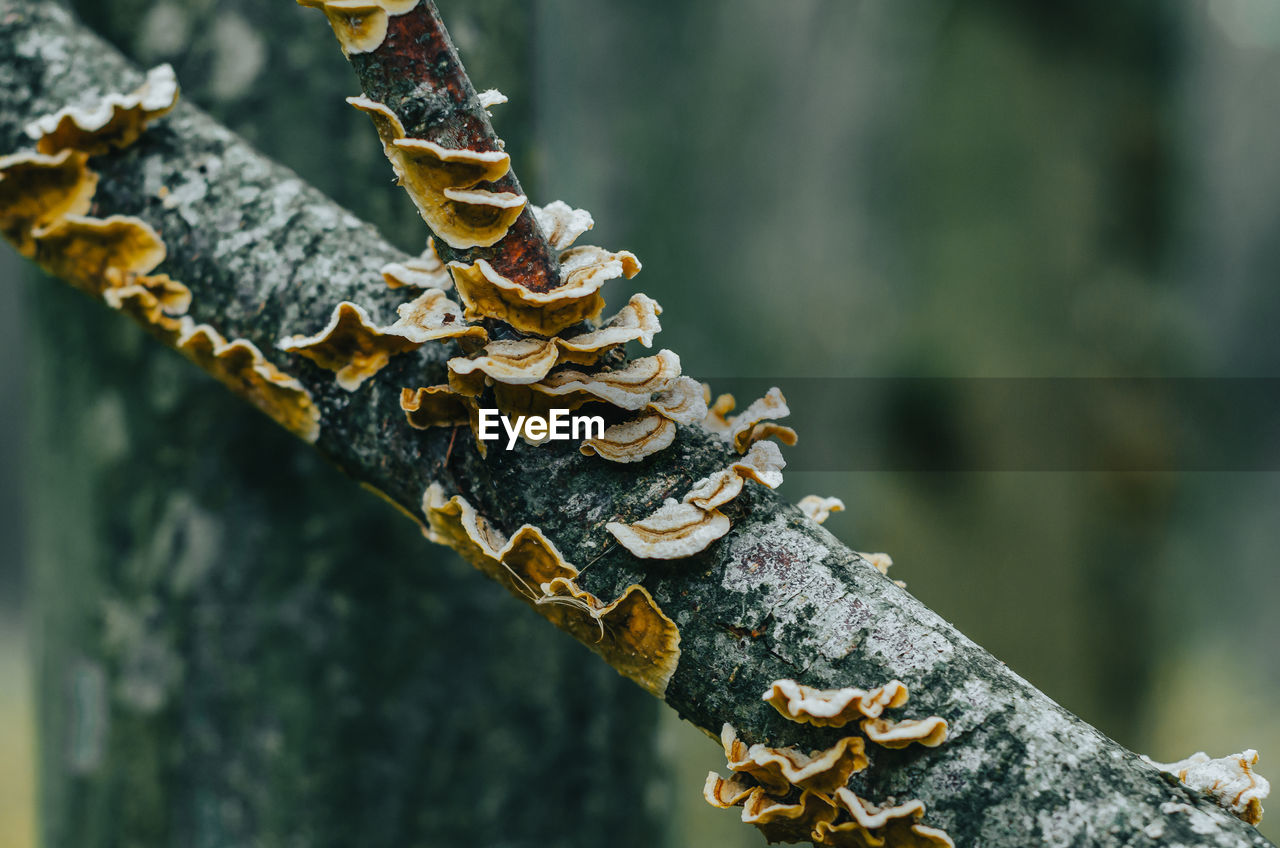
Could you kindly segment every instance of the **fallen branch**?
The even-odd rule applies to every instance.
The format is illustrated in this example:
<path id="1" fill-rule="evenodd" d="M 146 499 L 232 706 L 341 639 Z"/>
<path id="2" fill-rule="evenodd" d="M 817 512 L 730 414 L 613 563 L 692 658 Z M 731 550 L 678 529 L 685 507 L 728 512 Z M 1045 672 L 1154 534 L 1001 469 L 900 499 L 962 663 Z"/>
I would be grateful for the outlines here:
<path id="1" fill-rule="evenodd" d="M 35 220 L 6 224 L 6 234 L 37 260 L 146 324 L 418 521 L 430 488 L 434 536 L 450 541 L 501 582 L 708 733 L 724 737 L 735 774 L 709 794 L 785 838 L 857 839 L 855 831 L 917 825 L 910 799 L 923 802 L 925 827 L 945 832 L 956 845 L 1268 845 L 1250 826 L 1114 743 L 1031 687 L 750 475 L 769 475 L 766 462 L 718 481 L 737 492 L 725 501 L 721 485 L 698 486 L 698 496 L 732 528 L 702 551 L 671 560 L 636 558 L 605 527 L 637 524 L 671 500 L 693 499 L 691 488 L 747 461 L 725 439 L 698 426 L 680 426 L 672 445 L 637 464 L 614 464 L 558 443 L 479 453 L 466 429 L 409 427 L 400 403 L 403 387 L 444 384 L 456 345 L 431 342 L 392 355 L 349 392 L 328 369 L 277 348 L 281 340 L 325 328 L 339 302 L 357 303 L 377 326 L 386 326 L 406 297 L 384 284 L 380 268 L 409 261 L 372 231 L 191 107 L 181 104 L 130 143 L 93 156 L 83 167 L 98 180 L 90 195 L 73 192 L 59 220 L 133 218 L 162 239 L 164 259 L 157 265 L 140 249 L 115 279 L 86 259 L 83 234 L 109 228 L 80 221 L 67 232 Z M 74 103 L 137 89 L 144 77 L 55 5 L 34 0 L 0 0 L 0 152 L 32 151 L 25 125 Z M 875 688 L 899 679 L 910 693 L 909 716 L 945 720 L 946 741 L 935 748 L 937 723 L 916 729 L 867 711 L 905 709 L 892 695 L 878 708 L 847 693 L 783 699 L 774 683 L 787 680 L 821 689 Z M 544 268 L 529 290 L 553 290 L 551 259 L 516 251 L 506 268 Z M 812 718 L 840 698 L 858 704 L 847 727 Z M 782 831 L 785 808 L 801 808 L 826 827 Z M 837 752 L 818 768 L 768 747 Z M 405 28 L 435 13 L 426 3 L 398 16 Z M 673 624 L 678 643 L 645 613 L 647 603 Z M 516 221 L 517 245 L 538 248 L 535 224 L 522 234 Z M 0 200 L 24 197 L 8 175 L 0 184 Z M 897 814 L 864 805 L 861 799 L 897 804 Z M 943 839 L 931 833 L 902 831 L 902 840 Z M 829 767 L 852 777 L 835 792 Z M 490 190 L 516 194 L 515 178 Z M 411 138 L 428 127 L 404 123 Z M 362 72 L 370 100 L 379 93 Z M 471 252 L 442 256 L 474 262 Z M 548 539 L 563 559 L 548 558 Z"/>

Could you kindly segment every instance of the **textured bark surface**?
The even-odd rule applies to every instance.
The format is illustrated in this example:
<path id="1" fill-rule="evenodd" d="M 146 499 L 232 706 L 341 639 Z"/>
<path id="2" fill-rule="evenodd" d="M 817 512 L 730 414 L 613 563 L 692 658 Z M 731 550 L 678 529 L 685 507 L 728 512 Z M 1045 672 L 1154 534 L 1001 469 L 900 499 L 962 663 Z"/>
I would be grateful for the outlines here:
<path id="1" fill-rule="evenodd" d="M 41 821 L 45 846 L 414 845 L 595 846 L 602 831 L 624 846 L 663 845 L 668 825 L 657 806 L 667 796 L 652 737 L 658 703 L 508 599 L 449 551 L 425 544 L 416 527 L 370 493 L 358 491 L 324 460 L 129 323 L 62 285 L 42 278 L 26 291 L 33 367 L 29 405 L 32 608 L 40 646 Z M 322 23 L 288 2 L 138 3 L 121 0 L 86 0 L 78 5 L 124 47 L 149 61 L 173 61 L 187 97 L 255 134 L 258 147 L 298 161 L 316 181 L 339 195 L 386 182 L 386 164 L 365 120 L 334 95 L 354 87 Z M 307 119 L 325 126 L 338 112 L 362 147 L 345 154 L 341 170 L 297 156 L 295 109 L 310 102 Z M 186 15 L 186 28 L 207 33 L 170 53 L 138 32 L 160 13 Z M 501 58 L 480 50 L 476 60 L 496 77 L 522 79 L 527 55 L 510 37 Z M 521 18 L 514 2 L 468 3 L 467 17 Z M 503 124 L 512 137 L 525 138 L 532 114 L 514 103 Z M 228 87 L 225 65 L 261 61 L 255 78 Z M 5 41 L 5 82 L 39 57 L 16 58 L 16 42 Z M 104 55 L 98 43 L 78 42 L 67 58 L 79 62 Z M 420 243 L 422 228 L 410 206 L 406 231 Z M 561 700 L 572 688 L 592 692 L 592 702 Z M 562 810 L 573 808 L 582 828 L 564 828 Z M 648 799 L 648 808 L 617 804 L 618 795 Z M 394 225 L 396 217 L 369 203 L 370 215 Z M 80 83 L 96 86 L 99 71 L 87 66 Z M 6 122 L 6 150 L 19 143 Z M 196 159 L 174 165 L 198 174 Z M 75 85 L 50 94 L 73 96 Z"/>
<path id="2" fill-rule="evenodd" d="M 475 88 L 466 73 L 437 10 L 427 3 L 408 13 L 391 17 L 386 38 L 375 50 L 350 56 L 366 95 L 396 112 L 410 138 L 426 139 L 450 149 L 464 148 L 486 152 L 504 149 L 486 113 L 477 100 Z M 491 247 L 457 250 L 437 238 L 437 251 L 442 259 L 470 262 L 485 258 L 500 274 L 534 291 L 549 291 L 560 284 L 558 264 L 527 205 L 504 238 Z M 490 185 L 494 191 L 524 193 L 514 170 Z"/>
<path id="3" fill-rule="evenodd" d="M 331 374 L 273 351 L 277 338 L 320 328 L 337 300 L 354 300 L 384 319 L 402 298 L 384 288 L 375 269 L 398 254 L 368 228 L 336 209 L 297 179 L 265 161 L 188 106 L 156 125 L 136 147 L 95 162 L 103 177 L 97 205 L 104 212 L 140 215 L 161 231 L 169 247 L 167 271 L 194 291 L 193 315 L 233 338 L 248 338 L 309 388 L 323 409 L 323 427 L 317 448 L 355 478 L 376 487 L 409 511 L 416 511 L 429 481 L 459 493 L 506 532 L 525 522 L 536 523 L 583 572 L 582 585 L 601 598 L 613 598 L 630 583 L 641 582 L 680 628 L 682 659 L 666 693 L 666 703 L 711 734 L 730 721 L 747 740 L 816 748 L 843 734 L 788 723 L 759 698 L 772 680 L 789 676 L 814 686 L 876 685 L 896 677 L 911 687 L 910 715 L 942 715 L 952 728 L 950 741 L 935 750 L 872 751 L 873 763 L 850 786 L 869 799 L 920 798 L 928 805 L 927 823 L 947 830 L 959 845 L 1267 845 L 1256 831 L 1157 772 L 1039 693 L 775 495 L 751 486 L 725 510 L 735 522 L 731 533 L 701 555 L 671 563 L 641 562 L 614 544 L 603 524 L 642 517 L 730 458 L 723 445 L 697 429 L 682 429 L 675 446 L 636 466 L 614 466 L 557 446 L 492 452 L 482 461 L 462 433 L 450 450 L 450 432 L 414 432 L 404 424 L 398 404 L 399 386 L 439 383 L 448 349 L 434 345 L 398 359 L 353 395 L 335 388 Z M 140 78 L 39 3 L 4 0 L 1 6 L 0 142 L 15 150 L 21 123 L 98 84 L 127 89 Z M 575 685 L 564 692 L 564 703 L 595 712 L 594 692 Z M 160 186 L 169 186 L 171 204 L 153 201 Z"/>

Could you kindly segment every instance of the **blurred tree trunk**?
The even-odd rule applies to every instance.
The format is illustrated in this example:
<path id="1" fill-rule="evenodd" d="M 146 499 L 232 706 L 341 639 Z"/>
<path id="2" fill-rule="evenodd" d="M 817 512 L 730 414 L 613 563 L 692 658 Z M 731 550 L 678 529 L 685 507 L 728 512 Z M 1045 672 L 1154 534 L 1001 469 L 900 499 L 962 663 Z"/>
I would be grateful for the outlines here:
<path id="1" fill-rule="evenodd" d="M 623 799 L 644 799 L 655 812 L 665 798 L 652 736 L 659 703 L 509 599 L 371 495 L 352 496 L 350 483 L 304 446 L 122 319 L 65 287 L 41 281 L 27 287 L 33 362 L 29 385 L 32 619 L 38 650 L 42 838 L 46 848 L 109 846 L 596 845 L 604 832 L 615 846 L 664 845 L 664 824 Z M 340 96 L 358 90 L 322 18 L 283 0 L 76 0 L 78 13 L 140 62 L 172 61 L 189 97 L 415 252 L 426 232 L 400 191 L 386 190 L 391 174 L 365 118 L 347 109 Z M 513 96 L 498 120 L 513 150 L 531 150 L 530 8 L 517 0 L 441 3 L 477 80 Z M 344 162 L 325 161 L 306 138 L 317 131 L 346 138 Z"/>

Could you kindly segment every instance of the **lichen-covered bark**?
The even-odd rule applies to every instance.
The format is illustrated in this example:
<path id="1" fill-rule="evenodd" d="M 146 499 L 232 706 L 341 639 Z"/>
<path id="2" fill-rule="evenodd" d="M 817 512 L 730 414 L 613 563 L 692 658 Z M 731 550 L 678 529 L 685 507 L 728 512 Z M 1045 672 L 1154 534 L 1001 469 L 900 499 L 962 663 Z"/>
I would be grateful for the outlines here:
<path id="1" fill-rule="evenodd" d="M 192 315 L 217 327 L 229 338 L 249 338 L 311 390 L 324 413 L 317 449 L 349 473 L 416 514 L 428 482 L 461 494 L 505 532 L 527 522 L 538 525 L 583 572 L 581 585 L 606 600 L 641 582 L 680 629 L 681 662 L 664 696 L 670 707 L 711 734 L 730 721 L 747 740 L 814 748 L 843 734 L 790 723 L 759 699 L 771 681 L 787 676 L 815 686 L 877 685 L 895 677 L 909 685 L 911 716 L 942 715 L 953 730 L 940 749 L 873 750 L 871 767 L 853 778 L 852 788 L 871 800 L 921 798 L 928 806 L 927 823 L 947 830 L 959 845 L 1267 845 L 1252 828 L 1170 780 L 1039 693 L 777 496 L 752 485 L 725 509 L 733 521 L 733 532 L 700 555 L 676 562 L 639 561 L 615 544 L 603 525 L 642 517 L 730 458 L 723 444 L 697 429 L 682 429 L 676 445 L 635 466 L 616 466 L 555 445 L 491 451 L 481 460 L 464 431 L 420 432 L 406 427 L 397 401 L 400 386 L 440 383 L 448 347 L 433 345 L 399 358 L 352 395 L 335 387 L 330 373 L 273 350 L 277 338 L 321 327 L 337 300 L 353 300 L 385 319 L 402 297 L 384 288 L 375 271 L 381 263 L 400 256 L 370 229 L 336 208 L 287 172 L 267 162 L 192 108 L 184 106 L 153 128 L 137 146 L 94 162 L 103 177 L 96 204 L 102 211 L 140 215 L 162 232 L 170 252 L 163 269 L 193 289 Z M 20 123 L 97 84 L 123 89 L 140 77 L 34 0 L 1 0 L 0 63 L 0 144 L 15 149 Z M 565 702 L 596 710 L 591 691 L 577 686 L 565 692 Z M 170 189 L 167 203 L 155 199 L 162 186 Z"/>
<path id="2" fill-rule="evenodd" d="M 601 832 L 636 848 L 665 844 L 669 825 L 657 807 L 666 792 L 654 745 L 655 701 L 507 599 L 448 550 L 425 545 L 418 530 L 371 494 L 357 491 L 319 456 L 132 326 L 69 288 L 42 278 L 26 288 L 32 388 L 27 402 L 32 626 L 39 646 L 42 842 L 43 846 L 430 845 L 596 846 Z M 222 0 L 214 4 L 83 0 L 79 6 L 122 27 L 112 35 L 151 61 L 172 60 L 184 80 L 184 95 L 257 132 L 258 147 L 294 156 L 292 110 L 311 102 L 308 119 L 323 123 L 336 111 L 365 137 L 368 123 L 331 94 L 348 84 L 349 71 L 320 25 L 293 4 Z M 385 183 L 386 164 L 374 142 L 336 169 L 299 162 L 334 192 Z M 133 39 L 157 8 L 208 34 L 175 56 Z M 225 64 L 221 51 L 251 51 L 271 44 L 252 82 L 233 88 L 206 72 Z M 30 86 L 13 76 L 39 66 L 6 39 L 0 69 L 6 85 Z M 466 14 L 511 13 L 511 1 L 472 3 Z M 507 132 L 531 125 L 530 113 L 512 105 Z M 561 700 L 570 688 L 593 692 L 593 702 Z M 564 828 L 561 810 L 574 807 L 582 828 Z M 617 804 L 618 795 L 652 799 L 639 809 Z M 422 229 L 411 207 L 406 217 L 420 246 Z M 295 62 L 306 62 L 311 75 L 289 79 Z M 7 150 L 18 143 L 5 125 Z M 313 108 L 320 91 L 328 108 Z"/>

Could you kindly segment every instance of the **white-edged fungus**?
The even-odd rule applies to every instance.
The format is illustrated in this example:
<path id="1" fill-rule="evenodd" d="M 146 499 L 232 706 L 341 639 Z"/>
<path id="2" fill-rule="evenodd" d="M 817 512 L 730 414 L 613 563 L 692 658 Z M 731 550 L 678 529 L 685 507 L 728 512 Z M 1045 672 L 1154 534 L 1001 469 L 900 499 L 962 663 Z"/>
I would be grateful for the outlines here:
<path id="1" fill-rule="evenodd" d="M 769 488 L 775 488 L 783 483 L 782 470 L 786 464 L 777 445 L 771 442 L 760 442 L 753 445 L 745 457 L 719 472 L 696 482 L 684 498 L 684 502 L 706 510 L 715 509 L 734 499 L 741 492 L 746 480 L 751 479 Z"/>
<path id="2" fill-rule="evenodd" d="M 735 417 L 727 415 L 735 406 L 735 398 L 728 394 L 720 395 L 711 406 L 703 422 L 703 427 L 730 443 L 739 453 L 743 453 L 756 441 L 772 437 L 787 445 L 795 445 L 797 433 L 791 428 L 772 423 L 774 420 L 788 416 L 790 411 L 780 390 L 775 387 L 769 390 L 764 397 L 755 401 Z M 709 396 L 709 387 L 705 390 Z"/>
<path id="3" fill-rule="evenodd" d="M 845 503 L 839 498 L 828 498 L 815 495 L 804 496 L 797 504 L 797 507 L 810 519 L 821 526 L 833 512 L 840 512 L 845 510 Z"/>
<path id="4" fill-rule="evenodd" d="M 733 773 L 726 779 L 713 771 L 708 773 L 704 786 L 703 795 L 709 805 L 723 809 L 742 805 L 750 794 L 758 788 L 756 782 L 741 774 Z"/>
<path id="5" fill-rule="evenodd" d="M 513 385 L 526 385 L 543 380 L 558 360 L 558 350 L 554 341 L 538 339 L 491 340 L 478 354 L 470 358 L 456 356 L 448 361 L 448 367 L 452 373 L 463 376 L 481 373 L 495 381 Z"/>
<path id="6" fill-rule="evenodd" d="M 580 285 L 562 285 L 546 293 L 535 292 L 502 276 L 485 260 L 481 259 L 470 265 L 457 262 L 448 263 L 456 288 L 466 308 L 468 319 L 494 318 L 505 322 L 520 332 L 549 337 L 581 321 L 596 319 L 603 310 L 604 302 L 598 291 L 605 279 L 593 278 Z"/>
<path id="7" fill-rule="evenodd" d="M 661 698 L 678 664 L 680 635 L 675 623 L 663 613 L 647 589 L 637 584 L 627 587 L 617 599 L 607 604 L 575 584 L 579 573 L 537 527 L 525 524 L 508 541 L 461 496 L 446 498 L 440 484 L 432 483 L 423 495 L 423 511 L 428 523 L 428 538 L 454 548 L 474 565 L 532 605 L 539 613 L 587 645 L 624 675 Z"/>
<path id="8" fill-rule="evenodd" d="M 150 70 L 141 86 L 129 94 L 110 94 L 91 106 L 81 107 L 68 106 L 55 113 L 35 120 L 25 127 L 26 134 L 35 141 L 39 153 L 51 154 L 67 150 L 81 151 L 90 155 L 98 155 L 130 145 L 140 137 L 149 122 L 167 114 L 178 102 L 179 88 L 173 68 L 165 63 Z"/>
<path id="9" fill-rule="evenodd" d="M 887 576 L 889 570 L 894 564 L 892 557 L 888 554 L 883 552 L 872 552 L 868 553 L 858 552 L 857 555 L 861 558 L 871 567 L 878 571 L 883 575 Z M 899 581 L 895 581 L 900 586 L 906 585 Z"/>
<path id="10" fill-rule="evenodd" d="M 680 358 L 670 350 L 662 349 L 656 355 L 633 360 L 623 368 L 589 373 L 568 369 L 551 373 L 545 380 L 533 386 L 536 391 L 555 397 L 582 395 L 605 401 L 621 409 L 638 411 L 646 407 L 654 394 L 666 390 L 680 374 Z"/>
<path id="11" fill-rule="evenodd" d="M 103 299 L 110 308 L 127 313 L 164 339 L 169 340 L 181 330 L 181 324 L 177 319 L 188 311 L 192 298 L 191 291 L 187 286 L 164 275 L 137 277 L 128 285 L 107 288 L 103 292 Z"/>
<path id="12" fill-rule="evenodd" d="M 704 799 L 714 807 L 743 806 L 743 821 L 758 826 L 769 841 L 806 842 L 831 848 L 955 848 L 946 832 L 920 823 L 925 807 L 919 799 L 881 807 L 861 799 L 846 787 L 850 777 L 868 766 L 864 740 L 856 735 L 843 738 L 830 748 L 805 755 L 793 748 L 770 748 L 760 744 L 748 746 L 738 738 L 735 729 L 727 722 L 722 729 L 721 740 L 732 775 L 726 779 L 712 771 L 704 784 Z M 864 728 L 886 708 L 899 706 L 907 700 L 907 689 L 897 680 L 870 692 L 856 689 L 820 690 L 779 679 L 762 696 L 788 719 L 836 728 L 862 718 Z"/>
<path id="13" fill-rule="evenodd" d="M 135 276 L 148 274 L 162 262 L 166 255 L 166 247 L 158 233 L 143 220 L 130 216 L 114 215 L 104 219 L 84 216 L 67 215 L 33 233 L 35 260 L 49 272 L 94 295 L 99 295 L 108 287 L 129 284 Z"/>
<path id="14" fill-rule="evenodd" d="M 594 222 L 590 213 L 583 209 L 574 209 L 562 201 L 556 200 L 544 207 L 530 206 L 531 211 L 543 234 L 552 248 L 558 251 L 566 250 L 583 234 L 593 228 Z"/>
<path id="15" fill-rule="evenodd" d="M 468 320 L 492 318 L 506 322 L 520 332 L 549 337 L 578 322 L 598 317 L 604 306 L 603 298 L 598 293 L 599 286 L 571 288 L 562 286 L 545 293 L 532 292 L 525 287 L 502 276 L 484 259 L 470 265 L 454 262 L 449 263 L 455 286 L 466 310 Z"/>
<path id="16" fill-rule="evenodd" d="M 633 555 L 646 559 L 682 559 L 705 550 L 709 545 L 729 532 L 731 524 L 727 516 L 717 510 L 706 510 L 668 498 L 662 507 L 646 518 L 630 524 L 610 521 L 605 528 Z"/>
<path id="17" fill-rule="evenodd" d="M 447 148 L 429 140 L 407 138 L 400 119 L 385 105 L 360 95 L 346 101 L 371 117 L 382 141 L 384 150 L 397 176 L 435 236 L 456 249 L 490 246 L 503 238 L 526 204 L 526 197 L 509 192 L 493 192 L 479 187 L 480 183 L 492 182 L 506 175 L 510 168 L 510 158 L 505 152 Z"/>
<path id="18" fill-rule="evenodd" d="M 594 364 L 605 351 L 634 340 L 638 341 L 645 347 L 651 347 L 655 335 L 661 330 L 657 315 L 661 314 L 661 308 L 656 301 L 641 293 L 635 293 L 626 306 L 597 329 L 568 338 L 557 338 L 557 344 L 561 347 L 563 361 L 584 365 Z M 701 396 L 699 387 L 699 401 Z"/>
<path id="19" fill-rule="evenodd" d="M 922 719 L 893 721 L 883 718 L 868 718 L 862 720 L 861 727 L 863 731 L 872 742 L 890 749 L 899 749 L 907 747 L 914 742 L 926 747 L 936 747 L 946 741 L 948 728 L 947 722 L 937 715 Z"/>
<path id="20" fill-rule="evenodd" d="M 508 102 L 508 98 L 498 90 L 493 88 L 480 92 L 477 96 L 480 106 L 488 112 L 494 106 L 501 105 Z"/>
<path id="21" fill-rule="evenodd" d="M 412 389 L 406 387 L 401 390 L 400 405 L 409 424 L 416 429 L 424 429 L 473 423 L 477 413 L 475 399 L 456 393 L 448 384 Z"/>
<path id="22" fill-rule="evenodd" d="M 900 846 L 904 848 L 954 848 L 954 843 L 944 831 L 919 823 L 926 807 L 920 800 L 912 800 L 897 805 L 882 807 L 862 799 L 843 786 L 835 791 L 835 800 L 843 812 L 848 813 L 851 819 L 844 821 L 825 821 L 815 828 L 813 841 L 815 845 L 836 848 L 874 846 Z"/>
<path id="23" fill-rule="evenodd" d="M 706 413 L 706 406 L 702 394 L 700 384 L 694 379 L 682 376 L 677 378 L 664 390 L 655 394 L 646 407 L 679 424 L 690 426 L 702 420 Z"/>
<path id="24" fill-rule="evenodd" d="M 659 414 L 644 415 L 606 428 L 601 437 L 583 440 L 579 451 L 586 456 L 598 455 L 609 461 L 617 463 L 628 463 L 637 462 L 666 448 L 674 441 L 676 430 L 675 423 Z"/>
<path id="25" fill-rule="evenodd" d="M 314 362 L 321 367 L 335 372 L 335 382 L 346 391 L 352 392 L 388 364 L 392 356 L 413 349 L 418 345 L 401 336 L 385 336 L 363 307 L 348 301 L 342 301 L 334 309 L 326 326 L 311 336 L 294 335 L 283 338 L 276 344 L 280 350 L 300 355 Z"/>
<path id="26" fill-rule="evenodd" d="M 370 52 L 377 49 L 384 41 L 388 31 L 389 17 L 405 14 L 417 6 L 419 0 L 297 0 L 299 5 L 321 9 L 325 14 L 345 54 L 349 55 Z"/>
<path id="27" fill-rule="evenodd" d="M 452 278 L 436 251 L 433 238 L 428 237 L 426 250 L 418 257 L 409 259 L 402 263 L 388 263 L 380 268 L 380 272 L 388 286 L 393 289 L 404 287 L 447 290 L 453 287 Z"/>
<path id="28" fill-rule="evenodd" d="M 851 687 L 823 690 L 800 684 L 793 680 L 783 679 L 772 683 L 761 699 L 768 702 L 782 715 L 792 721 L 823 727 L 840 727 L 865 718 L 879 718 L 885 709 L 899 707 L 907 702 L 909 695 L 906 685 L 895 679 L 878 688 L 867 690 Z"/>
<path id="29" fill-rule="evenodd" d="M 1261 823 L 1264 812 L 1261 802 L 1269 796 L 1270 782 L 1252 770 L 1259 758 L 1257 750 L 1247 749 L 1241 753 L 1213 759 L 1204 752 L 1198 752 L 1183 760 L 1173 763 L 1158 763 L 1143 755 L 1144 760 L 1156 768 L 1173 775 L 1193 790 L 1207 794 L 1218 804 L 1246 822 L 1255 826 Z"/>
<path id="30" fill-rule="evenodd" d="M 0 231 L 22 255 L 30 257 L 36 252 L 33 234 L 68 216 L 80 216 L 88 213 L 99 177 L 87 168 L 88 155 L 79 151 L 65 150 L 53 156 L 36 153 L 22 153 L 0 157 Z"/>
<path id="31" fill-rule="evenodd" d="M 773 794 L 785 795 L 794 787 L 829 793 L 846 784 L 851 775 L 866 768 L 869 762 L 865 754 L 865 742 L 861 737 L 851 736 L 840 739 L 832 747 L 806 754 L 794 748 L 771 748 L 758 743 L 750 746 L 738 739 L 735 728 L 726 722 L 721 731 L 721 741 L 729 767 L 734 772 L 751 776 L 758 784 Z"/>
<path id="32" fill-rule="evenodd" d="M 467 324 L 462 317 L 462 308 L 439 289 L 425 289 L 413 300 L 397 307 L 398 320 L 380 330 L 384 334 L 402 337 L 416 344 L 447 339 L 459 339 L 465 343 L 484 343 L 488 337 L 483 327 Z"/>
<path id="33" fill-rule="evenodd" d="M 626 250 L 613 252 L 597 246 L 580 246 L 563 251 L 559 256 L 562 286 L 569 288 L 588 288 L 597 289 L 605 282 L 622 277 L 631 279 L 641 271 L 642 265 L 634 254 Z"/>
<path id="34" fill-rule="evenodd" d="M 343 301 L 335 306 L 325 327 L 311 336 L 294 335 L 283 338 L 277 344 L 278 349 L 300 355 L 335 373 L 335 382 L 346 391 L 354 391 L 388 364 L 392 357 L 416 349 L 428 341 L 462 337 L 482 340 L 487 337 L 484 329 L 468 325 L 461 320 L 461 308 L 438 289 L 428 289 L 413 301 L 398 307 L 399 320 L 387 327 L 379 327 L 364 308 L 349 301 Z"/>
<path id="35" fill-rule="evenodd" d="M 314 442 L 320 433 L 320 413 L 308 390 L 295 379 L 274 366 L 251 341 L 241 339 L 228 342 L 219 332 L 209 325 L 197 324 L 184 315 L 181 329 L 174 346 L 181 352 L 241 396 L 289 430 L 308 442 Z"/>
<path id="36" fill-rule="evenodd" d="M 825 795 L 808 790 L 803 791 L 795 802 L 774 798 L 758 788 L 747 797 L 743 805 L 742 821 L 756 827 L 769 842 L 799 842 L 810 841 L 819 827 L 834 820 L 839 813 L 831 800 Z"/>

